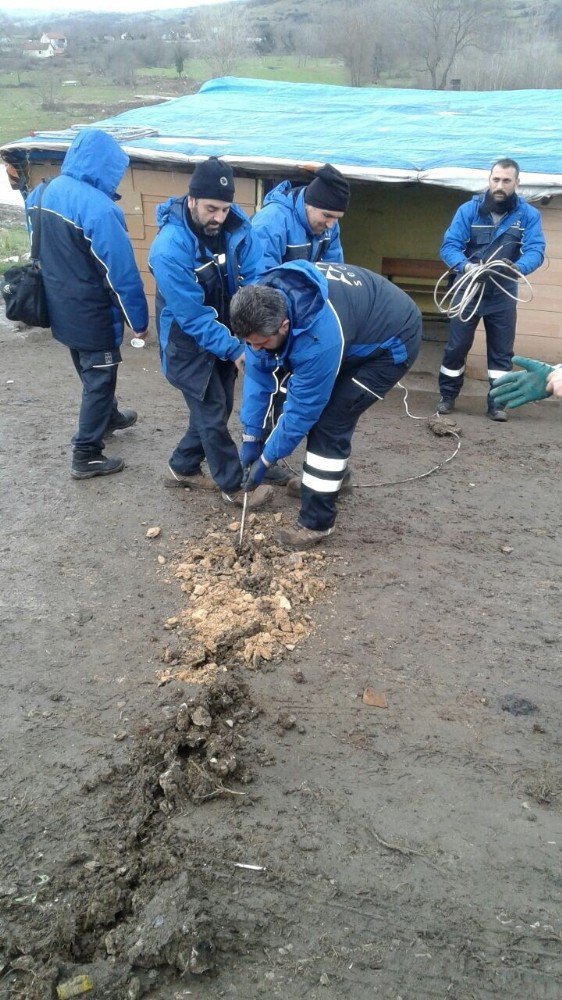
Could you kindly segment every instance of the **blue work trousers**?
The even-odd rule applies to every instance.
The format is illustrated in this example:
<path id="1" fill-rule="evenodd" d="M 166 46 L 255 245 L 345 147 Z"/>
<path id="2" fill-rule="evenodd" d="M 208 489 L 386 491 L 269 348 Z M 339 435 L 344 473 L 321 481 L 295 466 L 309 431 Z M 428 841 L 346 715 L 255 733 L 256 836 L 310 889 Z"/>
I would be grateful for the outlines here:
<path id="1" fill-rule="evenodd" d="M 200 473 L 202 460 L 206 459 L 212 477 L 221 490 L 228 493 L 236 492 L 241 487 L 242 471 L 238 449 L 229 432 L 227 424 L 233 408 L 236 367 L 232 362 L 217 360 L 214 365 L 204 397 L 200 399 L 183 390 L 183 394 L 190 413 L 188 429 L 176 447 L 170 459 L 172 469 L 182 475 L 195 475 Z"/>
<path id="2" fill-rule="evenodd" d="M 71 358 L 82 383 L 82 397 L 79 418 L 78 430 L 72 439 L 74 457 L 82 459 L 90 458 L 101 453 L 104 447 L 104 435 L 110 426 L 113 418 L 117 416 L 118 408 L 115 395 L 118 365 L 121 359 L 119 350 L 103 352 L 70 349 Z"/>
<path id="3" fill-rule="evenodd" d="M 497 303 L 483 301 L 483 307 L 469 322 L 464 322 L 457 318 L 451 319 L 449 335 L 439 374 L 439 388 L 441 396 L 445 399 L 455 399 L 460 392 L 464 381 L 466 358 L 472 346 L 478 322 L 482 319 L 486 335 L 488 377 L 491 385 L 493 380 L 512 370 L 512 361 L 516 327 L 516 302 L 497 295 Z M 493 408 L 489 398 L 488 407 Z"/>
<path id="4" fill-rule="evenodd" d="M 351 451 L 352 436 L 360 416 L 391 389 L 407 371 L 417 356 L 421 341 L 421 319 L 413 324 L 410 333 L 404 340 L 407 355 L 404 361 L 396 362 L 389 350 L 379 351 L 366 358 L 349 358 L 344 362 L 336 380 L 330 399 L 319 419 L 308 434 L 301 489 L 301 506 L 298 522 L 305 527 L 314 530 L 325 530 L 333 526 L 337 516 L 336 503 Z"/>

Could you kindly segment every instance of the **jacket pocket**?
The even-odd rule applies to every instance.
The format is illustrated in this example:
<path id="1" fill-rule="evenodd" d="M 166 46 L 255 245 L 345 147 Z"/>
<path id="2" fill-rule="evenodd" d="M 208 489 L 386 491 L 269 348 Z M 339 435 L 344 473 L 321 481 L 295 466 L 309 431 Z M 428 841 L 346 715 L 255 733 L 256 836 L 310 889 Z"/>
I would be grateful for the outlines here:
<path id="1" fill-rule="evenodd" d="M 215 356 L 197 345 L 196 341 L 191 337 L 182 334 L 182 340 L 169 339 L 165 352 L 165 374 L 172 385 L 184 392 L 200 400 L 204 399 L 215 361 Z"/>

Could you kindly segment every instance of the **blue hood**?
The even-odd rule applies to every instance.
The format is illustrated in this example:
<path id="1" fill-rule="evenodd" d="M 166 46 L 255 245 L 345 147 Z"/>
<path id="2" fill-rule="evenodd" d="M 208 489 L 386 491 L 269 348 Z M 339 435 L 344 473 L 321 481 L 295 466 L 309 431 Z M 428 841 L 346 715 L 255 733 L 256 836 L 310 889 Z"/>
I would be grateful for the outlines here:
<path id="1" fill-rule="evenodd" d="M 328 282 L 322 273 L 311 263 L 305 260 L 295 260 L 268 271 L 260 278 L 259 283 L 272 287 L 282 292 L 287 302 L 292 335 L 297 335 L 311 327 L 328 299 Z"/>
<path id="2" fill-rule="evenodd" d="M 275 204 L 284 206 L 292 211 L 294 208 L 294 194 L 295 190 L 300 191 L 300 189 L 295 189 L 289 180 L 285 180 L 272 189 L 264 198 L 263 203 L 264 207 L 269 204 Z"/>
<path id="3" fill-rule="evenodd" d="M 113 199 L 127 167 L 129 163 L 129 158 L 114 138 L 102 130 L 92 128 L 81 131 L 74 140 L 66 153 L 61 170 L 62 174 L 70 176 L 77 180 L 91 184 Z"/>
<path id="4" fill-rule="evenodd" d="M 158 205 L 156 209 L 156 220 L 157 226 L 161 229 L 165 224 L 170 223 L 180 226 L 185 226 L 185 213 L 184 208 L 187 195 L 179 197 L 171 197 L 165 202 Z"/>

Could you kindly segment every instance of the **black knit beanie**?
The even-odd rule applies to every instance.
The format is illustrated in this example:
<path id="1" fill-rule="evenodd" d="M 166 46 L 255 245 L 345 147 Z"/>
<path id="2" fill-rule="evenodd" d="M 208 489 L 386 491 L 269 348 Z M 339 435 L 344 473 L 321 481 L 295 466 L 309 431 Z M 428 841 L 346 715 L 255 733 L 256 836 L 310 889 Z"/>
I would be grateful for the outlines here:
<path id="1" fill-rule="evenodd" d="M 327 163 L 315 171 L 315 179 L 305 188 L 304 201 L 310 206 L 328 210 L 345 212 L 348 206 L 350 197 L 350 189 L 348 181 L 335 167 Z"/>
<path id="2" fill-rule="evenodd" d="M 232 203 L 234 199 L 234 177 L 232 169 L 229 164 L 223 162 L 216 157 L 210 157 L 209 159 L 197 165 L 191 178 L 188 190 L 189 195 L 194 198 L 216 200 Z"/>

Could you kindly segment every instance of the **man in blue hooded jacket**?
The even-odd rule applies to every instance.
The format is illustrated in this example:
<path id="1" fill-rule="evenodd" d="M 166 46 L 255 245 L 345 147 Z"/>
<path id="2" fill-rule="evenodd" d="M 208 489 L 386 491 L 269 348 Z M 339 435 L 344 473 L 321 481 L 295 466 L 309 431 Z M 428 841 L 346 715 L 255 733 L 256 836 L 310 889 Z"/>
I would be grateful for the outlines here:
<path id="1" fill-rule="evenodd" d="M 343 263 L 344 259 L 340 236 L 340 221 L 348 207 L 350 196 L 349 183 L 340 171 L 327 162 L 315 171 L 314 178 L 306 185 L 293 186 L 288 180 L 282 182 L 269 192 L 264 199 L 263 206 L 252 218 L 252 227 L 261 240 L 264 256 L 264 269 L 268 270 L 293 260 L 302 259 L 316 263 L 322 261 Z M 280 415 L 285 401 L 288 373 L 280 371 L 278 375 L 279 386 L 270 413 L 270 427 L 274 426 Z M 290 481 L 290 473 L 280 467 L 270 470 L 269 476 L 281 484 Z"/>
<path id="2" fill-rule="evenodd" d="M 267 272 L 258 284 L 241 289 L 231 302 L 231 321 L 233 332 L 247 343 L 241 418 L 245 436 L 241 454 L 245 472 L 244 488 L 251 491 L 262 481 L 269 467 L 292 452 L 304 436 L 307 440 L 307 452 L 303 468 L 300 515 L 296 526 L 280 533 L 280 541 L 289 547 L 301 548 L 316 544 L 331 533 L 336 517 L 336 500 L 344 479 L 353 433 L 360 415 L 387 393 L 414 362 L 420 346 L 422 325 L 419 309 L 407 294 L 378 274 L 349 264 L 313 264 L 297 260 Z M 264 429 L 276 384 L 276 372 L 281 366 L 290 373 L 284 410 L 272 433 L 265 439 Z"/>
<path id="3" fill-rule="evenodd" d="M 240 285 L 257 280 L 263 269 L 260 244 L 245 213 L 234 203 L 234 179 L 231 167 L 214 156 L 197 165 L 191 178 L 187 196 L 170 199 L 157 208 L 157 222 L 160 229 L 149 252 L 149 264 L 157 284 L 156 315 L 163 371 L 168 381 L 182 392 L 190 414 L 188 428 L 170 458 L 168 483 L 192 489 L 213 490 L 218 486 L 226 502 L 242 505 L 242 470 L 238 450 L 227 428 L 232 409 L 236 374 L 243 371 L 244 348 L 229 329 L 230 300 Z M 271 487 L 263 486 L 256 495 L 251 506 L 257 506 L 271 497 Z M 212 478 L 202 473 L 201 464 L 206 458 Z"/>
<path id="4" fill-rule="evenodd" d="M 349 182 L 332 164 L 325 164 L 316 170 L 314 178 L 308 185 L 293 187 L 288 180 L 282 182 L 269 192 L 264 199 L 263 206 L 252 218 L 252 226 L 262 242 L 266 271 L 290 260 L 303 259 L 313 262 L 325 261 L 342 263 L 344 259 L 340 238 L 339 222 L 347 209 L 350 196 Z"/>
<path id="5" fill-rule="evenodd" d="M 492 165 L 485 194 L 476 196 L 459 208 L 444 236 L 440 254 L 445 264 L 460 275 L 491 259 L 508 261 L 521 275 L 528 275 L 538 268 L 544 260 L 545 240 L 542 231 L 540 213 L 515 192 L 519 182 L 519 167 L 516 161 L 504 157 Z M 490 278 L 485 279 L 484 294 L 476 311 L 468 305 L 468 318 L 453 317 L 450 322 L 449 336 L 439 374 L 440 399 L 436 411 L 443 415 L 451 412 L 463 385 L 466 357 L 472 345 L 477 325 L 482 318 L 486 334 L 489 385 L 511 370 L 516 327 L 517 277 L 495 273 L 493 282 Z M 508 419 L 504 408 L 489 394 L 487 400 L 487 414 L 492 420 L 502 422 Z"/>
<path id="6" fill-rule="evenodd" d="M 145 332 L 148 322 L 147 303 L 122 211 L 115 203 L 117 188 L 130 161 L 114 138 L 101 130 L 92 128 L 81 131 L 73 141 L 64 158 L 60 175 L 46 185 L 42 183 L 31 192 L 26 201 L 29 226 L 33 229 L 41 195 L 40 260 L 53 337 L 69 347 L 72 360 L 82 383 L 82 398 L 78 429 L 73 438 L 72 478 L 83 479 L 120 472 L 124 465 L 122 458 L 109 458 L 103 454 L 105 433 L 126 428 L 137 422 L 136 411 L 128 409 L 119 411 L 115 393 L 124 322 L 138 335 Z"/>

